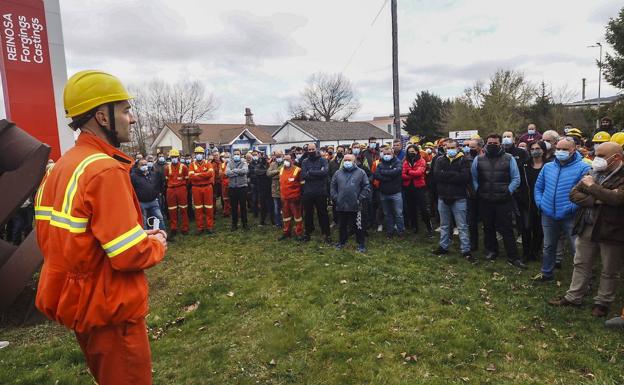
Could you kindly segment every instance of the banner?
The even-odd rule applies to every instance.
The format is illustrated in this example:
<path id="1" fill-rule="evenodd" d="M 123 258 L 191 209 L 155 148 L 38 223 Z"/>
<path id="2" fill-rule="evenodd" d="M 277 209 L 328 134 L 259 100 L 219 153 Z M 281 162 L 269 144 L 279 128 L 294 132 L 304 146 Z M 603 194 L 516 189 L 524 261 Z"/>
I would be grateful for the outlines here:
<path id="1" fill-rule="evenodd" d="M 32 135 L 52 148 L 51 157 L 57 160 L 61 153 L 57 118 L 55 106 L 54 91 L 44 7 L 44 0 L 1 0 L 0 5 L 0 52 L 2 56 L 0 67 L 7 118 Z"/>

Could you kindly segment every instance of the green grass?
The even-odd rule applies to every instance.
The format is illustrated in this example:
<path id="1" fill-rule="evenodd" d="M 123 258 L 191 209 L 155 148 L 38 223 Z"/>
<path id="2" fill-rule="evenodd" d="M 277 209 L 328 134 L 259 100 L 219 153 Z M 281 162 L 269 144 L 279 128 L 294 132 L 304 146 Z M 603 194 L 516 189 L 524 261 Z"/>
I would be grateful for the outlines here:
<path id="1" fill-rule="evenodd" d="M 624 384 L 624 344 L 621 333 L 605 330 L 602 321 L 590 317 L 590 297 L 582 309 L 552 308 L 545 300 L 564 292 L 570 277 L 570 266 L 558 273 L 560 288 L 555 284 L 535 285 L 529 280 L 540 268 L 531 263 L 529 271 L 520 272 L 501 261 L 471 266 L 456 253 L 440 258 L 429 255 L 436 242 L 414 237 L 408 240 L 388 242 L 376 233 L 368 242 L 369 252 L 365 256 L 356 252 L 353 241 L 341 252 L 320 243 L 318 233 L 309 244 L 276 242 L 280 232 L 271 227 L 253 228 L 250 232 L 229 233 L 226 221 L 219 221 L 216 235 L 203 237 L 185 236 L 170 246 L 165 262 L 148 272 L 151 288 L 151 311 L 148 318 L 156 384 L 504 384 Z M 11 340 L 11 346 L 0 351 L 0 384 L 91 384 L 79 347 L 70 332 L 49 322 L 38 326 L 0 328 L 0 339 Z M 197 309 L 188 311 L 188 306 L 198 303 Z"/>

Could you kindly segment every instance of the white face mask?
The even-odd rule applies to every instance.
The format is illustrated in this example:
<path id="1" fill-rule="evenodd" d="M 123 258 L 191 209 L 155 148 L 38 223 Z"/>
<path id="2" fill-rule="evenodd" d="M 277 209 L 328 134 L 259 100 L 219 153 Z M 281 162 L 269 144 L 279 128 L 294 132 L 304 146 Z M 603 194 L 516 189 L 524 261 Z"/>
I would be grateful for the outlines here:
<path id="1" fill-rule="evenodd" d="M 592 167 L 593 171 L 598 172 L 602 172 L 606 170 L 608 166 L 608 160 L 612 158 L 610 157 L 606 159 L 605 159 L 601 157 L 595 157 L 593 161 L 592 162 Z"/>
<path id="2" fill-rule="evenodd" d="M 291 162 L 287 160 L 286 160 L 284 162 L 283 161 L 284 167 L 289 168 L 291 166 Z"/>
<path id="3" fill-rule="evenodd" d="M 550 142 L 546 141 L 545 144 L 547 150 L 551 150 L 552 146 L 552 144 Z"/>

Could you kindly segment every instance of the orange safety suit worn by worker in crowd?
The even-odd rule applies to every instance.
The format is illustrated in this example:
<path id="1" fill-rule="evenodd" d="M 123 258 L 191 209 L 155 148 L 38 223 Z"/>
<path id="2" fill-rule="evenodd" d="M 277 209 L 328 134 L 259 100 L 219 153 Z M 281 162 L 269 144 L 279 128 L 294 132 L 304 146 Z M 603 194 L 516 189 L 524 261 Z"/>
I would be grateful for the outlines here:
<path id="1" fill-rule="evenodd" d="M 216 206 L 217 198 L 220 196 L 221 192 L 221 177 L 220 166 L 221 162 L 217 159 L 213 159 L 211 162 L 215 175 L 213 187 L 213 208 L 214 206 L 213 214 L 216 210 Z"/>
<path id="2" fill-rule="evenodd" d="M 184 233 L 188 232 L 189 227 L 189 223 L 187 211 L 188 204 L 187 191 L 188 168 L 179 161 L 177 165 L 169 164 L 165 168 L 165 176 L 167 183 L 167 191 L 166 193 L 171 232 L 175 233 L 178 229 L 178 209 L 182 218 L 181 232 Z"/>
<path id="3" fill-rule="evenodd" d="M 44 257 L 36 298 L 36 306 L 46 316 L 74 330 L 91 372 L 100 385 L 135 384 L 151 384 L 151 356 L 144 318 L 148 311 L 148 288 L 144 270 L 158 264 L 164 258 L 165 246 L 155 239 L 148 237 L 142 226 L 141 210 L 129 177 L 132 159 L 91 133 L 81 133 L 74 147 L 61 157 L 44 178 L 37 192 L 35 210 L 37 240 Z"/>
<path id="4" fill-rule="evenodd" d="M 223 217 L 229 217 L 231 209 L 229 198 L 229 180 L 226 174 L 225 169 L 226 171 L 227 162 L 223 161 L 220 166 L 221 184 L 221 190 L 223 210 Z"/>
<path id="5" fill-rule="evenodd" d="M 301 169 L 294 165 L 288 168 L 281 166 L 279 177 L 280 185 L 280 193 L 282 205 L 283 231 L 286 236 L 291 236 L 292 221 L 294 218 L 295 226 L 295 234 L 300 237 L 303 233 L 302 209 L 301 198 L 301 189 L 302 181 L 300 176 Z"/>
<path id="6" fill-rule="evenodd" d="M 213 190 L 215 175 L 215 171 L 211 162 L 203 161 L 195 161 L 190 164 L 188 173 L 192 188 L 192 196 L 196 223 L 199 231 L 208 230 L 212 231 L 214 224 L 214 209 Z M 204 208 L 205 210 L 205 221 L 204 218 Z"/>
<path id="7" fill-rule="evenodd" d="M 371 169 L 371 173 L 374 175 L 378 166 L 380 162 L 380 160 L 379 159 L 374 161 L 372 166 Z M 377 179 L 373 179 L 373 183 L 372 181 L 373 186 L 375 189 L 379 189 L 381 181 Z"/>

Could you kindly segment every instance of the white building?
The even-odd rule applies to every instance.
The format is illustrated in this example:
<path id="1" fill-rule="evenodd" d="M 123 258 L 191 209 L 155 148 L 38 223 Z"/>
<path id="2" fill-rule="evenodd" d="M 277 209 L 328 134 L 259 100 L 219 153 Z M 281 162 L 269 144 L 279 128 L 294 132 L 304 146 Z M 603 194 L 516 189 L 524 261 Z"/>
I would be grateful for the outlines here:
<path id="1" fill-rule="evenodd" d="M 293 146 L 302 146 L 307 143 L 314 143 L 319 147 L 327 146 L 331 145 L 335 147 L 340 144 L 346 145 L 350 145 L 355 142 L 362 143 L 368 143 L 370 138 L 375 138 L 378 143 L 383 144 L 392 142 L 393 136 L 389 133 L 367 122 L 337 122 L 289 120 L 274 132 L 272 136 L 275 142 L 272 146 L 273 150 L 282 150 L 289 149 Z"/>

